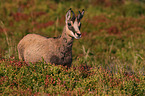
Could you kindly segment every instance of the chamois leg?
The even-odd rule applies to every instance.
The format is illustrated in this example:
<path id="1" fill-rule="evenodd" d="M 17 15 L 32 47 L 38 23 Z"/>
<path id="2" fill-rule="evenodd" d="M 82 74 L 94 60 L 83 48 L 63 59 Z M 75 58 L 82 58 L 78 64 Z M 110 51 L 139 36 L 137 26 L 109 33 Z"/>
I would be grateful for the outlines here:
<path id="1" fill-rule="evenodd" d="M 21 54 L 18 49 L 19 60 L 22 61 L 23 61 L 23 57 L 22 59 Z"/>

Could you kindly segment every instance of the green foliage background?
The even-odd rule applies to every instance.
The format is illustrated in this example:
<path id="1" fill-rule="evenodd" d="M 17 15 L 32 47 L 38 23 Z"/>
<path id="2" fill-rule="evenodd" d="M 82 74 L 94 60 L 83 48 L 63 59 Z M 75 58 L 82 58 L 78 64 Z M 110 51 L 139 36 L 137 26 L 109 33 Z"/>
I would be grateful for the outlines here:
<path id="1" fill-rule="evenodd" d="M 145 64 L 145 19 L 145 4 L 144 0 L 80 0 L 82 1 L 74 0 L 8 0 L 1 0 L 0 3 L 0 95 L 86 95 L 90 96 L 99 95 L 137 95 L 141 96 L 145 95 L 145 76 L 144 72 Z M 43 62 L 28 66 L 25 62 L 18 61 L 17 46 L 18 42 L 27 34 L 32 33 L 40 34 L 40 35 L 48 37 L 55 37 L 61 35 L 61 33 L 65 24 L 65 14 L 70 7 L 76 14 L 80 10 L 85 9 L 85 14 L 81 22 L 82 24 L 81 30 L 82 34 L 82 38 L 74 41 L 73 48 L 73 61 L 72 66 L 69 70 L 62 66 L 57 66 L 43 63 Z"/>

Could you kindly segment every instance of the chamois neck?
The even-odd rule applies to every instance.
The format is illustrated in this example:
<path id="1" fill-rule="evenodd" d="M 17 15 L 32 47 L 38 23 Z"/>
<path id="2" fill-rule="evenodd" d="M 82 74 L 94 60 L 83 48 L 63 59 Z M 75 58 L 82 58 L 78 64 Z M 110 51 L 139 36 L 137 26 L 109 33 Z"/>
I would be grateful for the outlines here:
<path id="1" fill-rule="evenodd" d="M 66 31 L 66 27 L 65 25 L 60 39 L 63 43 L 65 45 L 69 45 L 73 43 L 74 38 L 68 35 L 68 33 Z"/>

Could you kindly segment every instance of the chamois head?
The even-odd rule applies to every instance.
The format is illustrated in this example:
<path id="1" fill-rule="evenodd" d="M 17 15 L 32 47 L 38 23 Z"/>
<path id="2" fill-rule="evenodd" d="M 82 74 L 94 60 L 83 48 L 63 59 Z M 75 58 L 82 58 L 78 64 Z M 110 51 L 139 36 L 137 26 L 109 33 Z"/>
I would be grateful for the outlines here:
<path id="1" fill-rule="evenodd" d="M 79 13 L 76 17 L 73 11 L 71 9 L 71 7 L 66 14 L 66 19 L 65 17 L 66 21 L 65 19 L 66 25 L 66 31 L 68 35 L 77 39 L 81 38 L 81 31 L 80 33 L 81 24 L 80 20 L 81 20 L 84 14 L 84 8 L 81 13 L 79 10 Z M 71 14 L 72 12 L 72 17 L 71 18 Z"/>

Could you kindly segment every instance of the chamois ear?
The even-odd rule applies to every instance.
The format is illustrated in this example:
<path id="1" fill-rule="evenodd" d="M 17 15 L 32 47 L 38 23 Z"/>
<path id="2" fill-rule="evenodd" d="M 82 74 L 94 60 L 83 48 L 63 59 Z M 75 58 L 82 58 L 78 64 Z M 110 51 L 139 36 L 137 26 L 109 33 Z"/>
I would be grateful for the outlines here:
<path id="1" fill-rule="evenodd" d="M 79 16 L 78 14 L 77 18 L 79 22 L 82 18 L 84 14 L 84 8 L 81 13 L 79 10 Z"/>
<path id="2" fill-rule="evenodd" d="M 66 17 L 65 23 L 66 21 L 66 24 L 69 19 L 70 21 L 71 16 L 71 7 L 66 14 L 65 18 Z"/>

